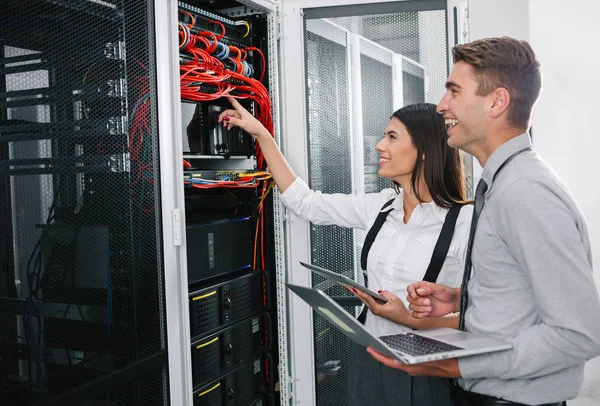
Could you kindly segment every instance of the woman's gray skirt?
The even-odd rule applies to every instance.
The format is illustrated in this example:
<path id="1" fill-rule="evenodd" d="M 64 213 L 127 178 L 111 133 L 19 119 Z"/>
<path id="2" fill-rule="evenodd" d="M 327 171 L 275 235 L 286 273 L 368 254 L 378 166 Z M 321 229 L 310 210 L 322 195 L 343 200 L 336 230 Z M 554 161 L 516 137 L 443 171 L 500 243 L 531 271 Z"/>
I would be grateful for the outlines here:
<path id="1" fill-rule="evenodd" d="M 348 392 L 350 400 L 349 404 L 353 406 L 378 405 L 399 406 L 453 406 L 450 394 L 450 384 L 448 378 L 428 377 L 412 377 L 404 372 L 396 369 L 390 368 L 376 361 L 369 355 L 364 347 L 354 344 L 351 352 L 348 375 Z"/>

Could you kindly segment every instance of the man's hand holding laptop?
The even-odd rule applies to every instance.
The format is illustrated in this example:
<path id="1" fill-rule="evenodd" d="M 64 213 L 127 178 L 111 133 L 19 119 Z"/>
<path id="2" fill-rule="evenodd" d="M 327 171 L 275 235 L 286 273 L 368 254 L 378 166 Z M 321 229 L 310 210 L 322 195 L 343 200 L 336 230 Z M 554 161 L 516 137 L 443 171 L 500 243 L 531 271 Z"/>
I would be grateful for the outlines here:
<path id="1" fill-rule="evenodd" d="M 460 288 L 453 288 L 443 285 L 421 281 L 409 285 L 407 289 L 408 293 L 407 298 L 413 319 L 422 319 L 430 317 L 442 317 L 458 311 L 460 307 Z M 402 370 L 412 376 L 435 376 L 453 378 L 461 377 L 457 358 L 441 360 L 413 365 L 408 365 L 380 353 L 371 348 L 367 348 L 367 352 L 376 360 L 389 367 Z M 409 315 L 401 300 L 390 292 L 379 292 L 388 299 L 388 304 L 380 305 L 370 298 L 360 292 L 353 292 L 373 313 L 410 327 L 416 323 L 405 320 L 405 313 Z M 393 300 L 399 302 L 403 309 L 399 309 L 398 303 L 380 311 Z M 386 315 L 393 310 L 399 313 L 390 317 Z M 375 313 L 373 309 L 379 313 Z"/>
<path id="2" fill-rule="evenodd" d="M 459 378 L 461 375 L 458 364 L 458 359 L 456 358 L 441 360 L 411 365 L 406 364 L 381 354 L 370 347 L 366 350 L 374 359 L 389 367 L 401 370 L 413 376 L 434 376 L 452 378 Z"/>

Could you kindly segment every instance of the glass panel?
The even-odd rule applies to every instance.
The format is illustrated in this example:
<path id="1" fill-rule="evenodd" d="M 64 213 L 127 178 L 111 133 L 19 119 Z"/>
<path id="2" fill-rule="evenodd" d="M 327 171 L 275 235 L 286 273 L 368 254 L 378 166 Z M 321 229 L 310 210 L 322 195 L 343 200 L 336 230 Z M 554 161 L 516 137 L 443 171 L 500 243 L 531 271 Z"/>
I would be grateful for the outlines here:
<path id="1" fill-rule="evenodd" d="M 375 193 L 392 186 L 392 182 L 388 179 L 381 178 L 378 174 L 379 164 L 379 155 L 374 147 L 381 138 L 385 128 L 381 126 L 388 121 L 393 111 L 393 89 L 390 85 L 393 81 L 393 70 L 391 65 L 379 61 L 363 54 L 361 58 L 361 90 L 362 118 L 364 162 L 364 193 Z"/>
<path id="2" fill-rule="evenodd" d="M 153 23 L 153 3 L 142 0 L 64 1 L 34 0 L 9 0 L 0 15 L 0 223 L 0 307 L 8 310 L 0 315 L 1 381 L 0 398 L 8 404 L 99 404 L 156 405 L 168 403 L 164 346 L 162 262 L 160 200 L 158 178 L 159 165 L 156 111 Z M 100 380 L 124 370 L 125 378 L 98 385 Z M 135 368 L 137 363 L 144 361 L 147 368 Z"/>
<path id="3" fill-rule="evenodd" d="M 394 111 L 407 104 L 419 102 L 438 103 L 444 91 L 444 85 L 447 75 L 446 30 L 446 10 L 413 12 L 307 20 L 305 38 L 307 61 L 308 114 L 310 187 L 325 193 L 373 193 L 391 187 L 391 181 L 378 177 L 379 157 L 375 147 Z M 351 342 L 335 328 L 315 313 L 314 317 L 316 384 L 317 405 L 347 405 L 347 371 Z M 311 225 L 311 261 L 318 265 L 354 277 L 362 282 L 362 273 L 357 256 L 365 233 L 337 227 Z M 329 295 L 342 296 L 346 294 L 343 288 L 332 285 L 313 275 L 313 286 L 322 289 Z M 356 308 L 348 306 L 347 311 L 355 314 Z M 358 166 L 362 171 L 351 171 Z"/>
<path id="4" fill-rule="evenodd" d="M 350 124 L 348 90 L 348 70 L 347 47 L 309 31 L 307 35 L 307 64 L 309 127 L 310 148 L 309 152 L 310 170 L 309 182 L 312 188 L 330 193 L 351 193 L 352 189 L 349 128 Z M 347 358 L 347 350 L 350 346 L 350 341 L 346 337 L 330 328 L 329 322 L 314 312 L 315 351 L 317 355 L 316 364 L 318 388 L 326 388 L 317 392 L 317 404 L 328 404 L 339 396 L 335 386 L 329 386 L 331 381 L 345 381 L 347 370 L 339 368 L 339 360 Z M 353 237 L 352 230 L 331 226 L 311 225 L 311 256 L 312 262 L 325 268 L 340 272 L 353 270 L 353 257 L 334 254 L 352 252 Z M 313 273 L 313 285 L 332 295 L 342 295 L 344 289 Z M 310 20 L 306 28 L 311 29 Z"/>

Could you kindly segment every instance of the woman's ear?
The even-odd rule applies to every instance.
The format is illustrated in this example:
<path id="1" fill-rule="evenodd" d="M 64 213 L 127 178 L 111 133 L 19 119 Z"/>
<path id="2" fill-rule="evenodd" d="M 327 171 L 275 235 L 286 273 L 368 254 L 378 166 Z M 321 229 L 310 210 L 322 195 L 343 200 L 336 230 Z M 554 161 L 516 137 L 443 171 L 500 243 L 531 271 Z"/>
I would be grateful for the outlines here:
<path id="1" fill-rule="evenodd" d="M 425 159 L 425 155 L 423 152 L 421 160 L 424 161 Z"/>

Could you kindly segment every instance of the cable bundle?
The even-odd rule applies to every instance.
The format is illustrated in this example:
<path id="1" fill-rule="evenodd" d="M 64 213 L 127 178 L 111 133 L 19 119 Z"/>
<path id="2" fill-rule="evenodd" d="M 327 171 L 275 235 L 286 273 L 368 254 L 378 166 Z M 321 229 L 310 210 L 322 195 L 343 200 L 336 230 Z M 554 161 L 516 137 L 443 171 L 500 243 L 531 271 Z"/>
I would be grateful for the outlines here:
<path id="1" fill-rule="evenodd" d="M 192 56 L 192 61 L 180 64 L 180 79 L 181 95 L 183 99 L 194 101 L 212 101 L 226 96 L 255 101 L 257 106 L 256 117 L 271 134 L 273 134 L 273 124 L 269 94 L 262 84 L 266 68 L 265 57 L 261 50 L 255 47 L 240 48 L 227 45 L 220 41 L 225 35 L 225 27 L 218 21 L 208 21 L 219 26 L 222 31 L 218 35 L 208 31 L 201 31 L 194 35 L 191 31 L 195 24 L 193 15 L 184 11 L 179 11 L 192 19 L 189 25 L 179 24 L 179 50 Z M 264 202 L 274 185 L 271 175 L 265 171 L 266 165 L 258 144 L 255 143 L 258 172 L 240 175 L 238 180 L 209 180 L 187 177 L 183 180 L 186 186 L 203 189 L 216 187 L 233 188 L 260 188 L 255 225 L 253 265 L 253 269 L 259 269 L 257 258 L 260 252 L 260 269 L 265 270 L 265 219 Z M 259 80 L 253 79 L 254 69 L 246 60 L 249 51 L 256 52 L 261 58 L 261 74 Z M 266 277 L 262 274 L 263 304 L 267 306 L 267 290 Z M 248 28 L 244 38 L 251 32 L 248 22 L 237 22 L 243 24 Z M 268 359 L 266 359 L 266 380 L 269 380 L 268 369 Z M 265 342 L 267 342 L 267 329 L 265 325 Z M 190 168 L 190 164 L 184 161 L 184 166 Z"/>
<path id="2" fill-rule="evenodd" d="M 138 92 L 139 96 L 132 109 L 129 118 L 129 144 L 132 179 L 130 186 L 133 200 L 141 208 L 144 213 L 150 213 L 154 211 L 154 205 L 148 207 L 144 206 L 144 198 L 147 193 L 153 191 L 153 176 L 152 127 L 150 122 L 151 110 L 151 103 L 149 83 L 149 79 L 146 73 L 146 76 L 136 76 L 132 85 Z M 137 63 L 147 74 L 148 68 L 140 62 L 136 60 Z"/>
<path id="3" fill-rule="evenodd" d="M 265 250 L 264 231 L 264 202 L 269 193 L 272 189 L 274 185 L 273 179 L 268 179 L 263 182 L 261 191 L 261 195 L 259 199 L 258 209 L 258 213 L 259 217 L 257 221 L 256 226 L 254 246 L 254 254 L 253 265 L 254 269 L 257 269 L 257 254 L 258 248 L 260 245 L 261 256 L 260 254 L 261 264 L 261 269 L 266 269 L 264 248 Z M 259 228 L 260 230 L 260 242 L 259 239 Z M 265 299 L 265 305 L 266 303 L 266 296 Z"/>
<path id="4" fill-rule="evenodd" d="M 218 35 L 209 31 L 200 31 L 195 34 L 191 32 L 195 22 L 193 15 L 184 11 L 180 11 L 191 18 L 191 23 L 187 25 L 179 22 L 179 47 L 182 52 L 190 55 L 193 59 L 180 65 L 180 77 L 181 95 L 183 99 L 194 101 L 213 101 L 227 96 L 254 101 L 258 107 L 257 118 L 272 135 L 273 126 L 269 94 L 261 82 L 264 77 L 266 65 L 264 55 L 261 50 L 255 47 L 239 48 L 234 46 L 227 45 L 220 41 L 225 35 L 225 28 L 222 23 L 212 20 L 208 23 L 219 25 L 221 31 Z M 250 77 L 254 73 L 251 65 L 246 60 L 249 50 L 259 54 L 262 62 L 260 80 Z M 264 159 L 257 144 L 256 148 L 257 166 L 259 170 L 265 169 Z"/>
<path id="5" fill-rule="evenodd" d="M 187 186 L 202 189 L 206 189 L 222 187 L 233 188 L 258 188 L 260 180 L 261 181 L 267 180 L 272 178 L 271 174 L 267 172 L 254 172 L 250 173 L 239 174 L 239 180 L 227 180 L 229 179 L 211 180 L 194 177 L 193 174 L 184 174 L 184 184 Z"/>

